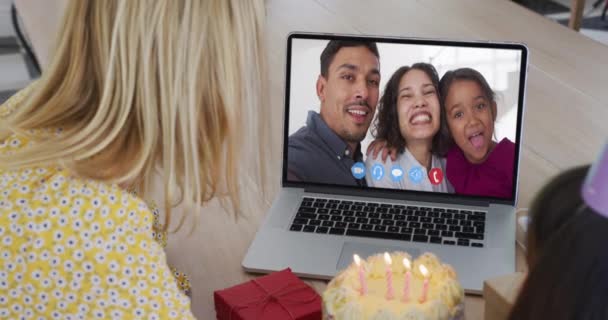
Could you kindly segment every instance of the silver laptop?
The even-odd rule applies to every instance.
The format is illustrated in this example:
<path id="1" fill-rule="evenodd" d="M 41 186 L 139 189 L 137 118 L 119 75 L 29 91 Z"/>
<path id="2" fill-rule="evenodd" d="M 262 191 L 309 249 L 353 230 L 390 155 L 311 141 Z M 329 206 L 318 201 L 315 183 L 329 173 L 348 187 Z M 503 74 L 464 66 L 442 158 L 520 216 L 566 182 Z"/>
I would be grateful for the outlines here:
<path id="1" fill-rule="evenodd" d="M 515 272 L 515 216 L 528 52 L 524 45 L 512 43 L 472 42 L 325 34 L 291 33 L 287 40 L 284 137 L 281 189 L 241 264 L 246 271 L 264 273 L 289 268 L 300 277 L 330 279 L 351 263 L 355 253 L 363 257 L 387 251 L 402 250 L 414 256 L 430 251 L 455 268 L 467 293 L 481 293 L 484 279 Z M 378 138 L 395 149 L 396 159 L 368 156 L 367 149 Z"/>

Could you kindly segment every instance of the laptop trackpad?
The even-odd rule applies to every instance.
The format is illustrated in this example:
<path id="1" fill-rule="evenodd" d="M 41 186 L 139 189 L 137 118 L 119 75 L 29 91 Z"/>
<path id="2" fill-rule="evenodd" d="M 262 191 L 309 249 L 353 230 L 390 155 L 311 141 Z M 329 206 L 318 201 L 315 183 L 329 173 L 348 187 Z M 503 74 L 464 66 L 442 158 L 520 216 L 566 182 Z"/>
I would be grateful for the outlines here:
<path id="1" fill-rule="evenodd" d="M 379 253 L 397 251 L 404 251 L 408 253 L 413 257 L 416 257 L 420 255 L 420 250 L 414 247 L 406 246 L 403 247 L 399 246 L 378 245 L 365 243 L 351 242 L 345 242 L 343 246 L 341 254 L 336 267 L 338 271 L 342 270 L 349 266 L 353 260 L 353 255 L 356 253 L 363 259 Z"/>

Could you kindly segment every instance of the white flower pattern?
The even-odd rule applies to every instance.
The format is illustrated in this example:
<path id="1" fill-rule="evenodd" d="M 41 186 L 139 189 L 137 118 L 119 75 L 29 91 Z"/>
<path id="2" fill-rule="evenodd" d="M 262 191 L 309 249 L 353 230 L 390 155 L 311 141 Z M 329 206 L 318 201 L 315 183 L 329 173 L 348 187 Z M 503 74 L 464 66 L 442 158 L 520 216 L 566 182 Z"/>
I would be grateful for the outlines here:
<path id="1" fill-rule="evenodd" d="M 144 201 L 116 186 L 73 177 L 65 168 L 49 167 L 0 171 L 0 319 L 89 319 L 100 318 L 191 319 L 190 302 L 177 285 L 182 280 L 173 278 L 160 242 L 154 241 L 158 234 L 153 228 L 154 215 Z M 0 142 L 0 154 L 9 155 L 34 143 L 30 137 L 13 135 Z M 0 118 L 11 113 L 19 102 L 31 91 L 31 87 L 18 93 L 0 107 Z M 167 299 L 171 302 L 171 307 L 167 307 Z"/>

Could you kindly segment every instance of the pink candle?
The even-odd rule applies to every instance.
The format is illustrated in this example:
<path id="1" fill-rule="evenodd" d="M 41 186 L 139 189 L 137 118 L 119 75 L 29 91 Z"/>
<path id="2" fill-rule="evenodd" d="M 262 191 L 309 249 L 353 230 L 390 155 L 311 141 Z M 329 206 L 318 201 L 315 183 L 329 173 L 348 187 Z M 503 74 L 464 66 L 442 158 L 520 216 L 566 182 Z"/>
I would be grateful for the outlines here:
<path id="1" fill-rule="evenodd" d="M 386 299 L 389 300 L 393 299 L 394 297 L 393 283 L 392 276 L 392 267 L 391 269 L 392 261 L 390 256 L 387 251 L 384 254 L 384 259 L 386 263 L 386 270 L 387 286 Z"/>
<path id="2" fill-rule="evenodd" d="M 427 269 L 423 264 L 419 265 L 419 269 L 423 276 L 424 276 L 423 289 L 422 294 L 419 300 L 420 304 L 426 302 L 428 293 L 429 283 L 429 279 L 428 277 L 429 273 Z"/>
<path id="3" fill-rule="evenodd" d="M 404 302 L 408 302 L 409 301 L 409 297 L 411 273 L 410 268 L 411 270 L 411 265 L 410 261 L 406 258 L 404 258 L 403 261 L 404 266 L 406 269 L 405 280 L 403 292 L 403 297 L 402 301 Z"/>
<path id="4" fill-rule="evenodd" d="M 360 294 L 364 296 L 367 292 L 367 288 L 364 271 L 362 264 L 361 266 L 361 261 L 360 257 L 356 254 L 354 254 L 354 261 L 358 268 L 359 277 L 360 285 Z"/>

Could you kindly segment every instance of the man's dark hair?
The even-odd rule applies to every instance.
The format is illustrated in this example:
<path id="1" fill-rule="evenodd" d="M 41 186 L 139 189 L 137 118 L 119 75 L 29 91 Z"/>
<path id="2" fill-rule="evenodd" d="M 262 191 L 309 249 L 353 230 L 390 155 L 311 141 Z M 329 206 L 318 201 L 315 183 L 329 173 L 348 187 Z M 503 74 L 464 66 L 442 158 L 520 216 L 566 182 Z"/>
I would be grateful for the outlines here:
<path id="1" fill-rule="evenodd" d="M 412 70 L 419 70 L 425 73 L 429 77 L 437 95 L 439 94 L 439 79 L 437 71 L 431 64 L 425 63 L 416 63 L 411 66 L 403 66 L 393 73 L 390 79 L 385 86 L 384 92 L 380 100 L 378 111 L 374 124 L 374 136 L 378 139 L 383 139 L 387 141 L 389 147 L 396 148 L 399 152 L 403 152 L 406 142 L 402 135 L 400 130 L 397 106 L 399 94 L 399 85 L 402 77 L 408 72 Z M 441 136 L 437 133 L 433 138 L 431 152 L 435 154 L 439 154 L 439 149 Z"/>
<path id="2" fill-rule="evenodd" d="M 379 53 L 375 42 L 362 41 L 340 40 L 331 40 L 327 45 L 321 54 L 320 59 L 321 71 L 321 75 L 326 79 L 328 75 L 329 67 L 338 51 L 342 48 L 347 47 L 364 47 L 368 49 L 379 59 Z"/>

